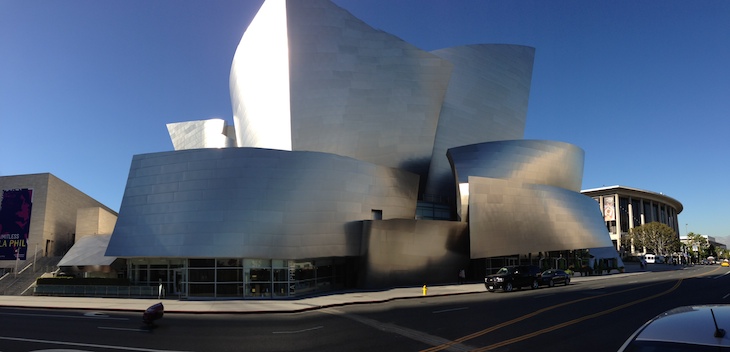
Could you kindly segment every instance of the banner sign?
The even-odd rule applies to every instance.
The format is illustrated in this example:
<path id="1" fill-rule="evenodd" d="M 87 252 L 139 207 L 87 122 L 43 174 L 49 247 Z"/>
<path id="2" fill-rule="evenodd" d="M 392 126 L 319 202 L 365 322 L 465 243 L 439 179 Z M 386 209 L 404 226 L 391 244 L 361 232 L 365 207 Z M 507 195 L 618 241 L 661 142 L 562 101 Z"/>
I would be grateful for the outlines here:
<path id="1" fill-rule="evenodd" d="M 17 189 L 15 190 L 3 190 L 0 202 L 0 260 L 7 260 L 26 259 L 27 250 L 30 225 L 32 202 L 32 189 Z"/>
<path id="2" fill-rule="evenodd" d="M 607 221 L 612 221 L 616 220 L 615 215 L 614 196 L 609 196 L 611 197 L 604 197 L 604 220 Z"/>

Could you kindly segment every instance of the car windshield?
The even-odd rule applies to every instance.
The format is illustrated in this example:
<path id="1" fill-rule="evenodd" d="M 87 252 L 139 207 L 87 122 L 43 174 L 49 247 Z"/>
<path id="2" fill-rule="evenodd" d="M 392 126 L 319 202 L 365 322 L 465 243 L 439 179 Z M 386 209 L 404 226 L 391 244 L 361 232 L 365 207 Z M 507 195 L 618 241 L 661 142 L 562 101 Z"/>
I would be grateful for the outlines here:
<path id="1" fill-rule="evenodd" d="M 498 270 L 496 274 L 498 275 L 509 274 L 511 272 L 510 268 L 504 267 L 502 267 L 502 268 Z"/>

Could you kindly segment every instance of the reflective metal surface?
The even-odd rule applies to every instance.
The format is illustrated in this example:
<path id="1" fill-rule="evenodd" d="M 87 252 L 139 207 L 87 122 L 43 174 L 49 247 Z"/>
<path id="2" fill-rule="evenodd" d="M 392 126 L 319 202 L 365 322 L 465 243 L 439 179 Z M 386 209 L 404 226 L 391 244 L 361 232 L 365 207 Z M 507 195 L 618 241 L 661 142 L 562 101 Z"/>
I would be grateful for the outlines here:
<path id="1" fill-rule="evenodd" d="M 471 259 L 533 252 L 612 246 L 595 201 L 579 194 L 584 154 L 580 148 L 563 142 L 523 140 L 535 50 L 521 45 L 471 45 L 426 52 L 392 35 L 371 27 L 327 0 L 266 1 L 239 42 L 231 67 L 230 87 L 235 133 L 221 119 L 167 125 L 176 151 L 134 156 L 118 222 L 106 255 L 126 257 L 213 257 L 294 259 L 361 255 L 361 285 L 368 287 L 428 282 L 453 282 L 457 270 Z M 414 220 L 419 194 L 422 202 L 445 207 L 447 215 L 459 213 L 461 221 Z M 456 201 L 445 204 L 433 199 L 457 196 Z"/>
<path id="2" fill-rule="evenodd" d="M 255 147 L 288 150 L 292 150 L 291 133 L 289 66 L 287 16 L 293 15 L 287 8 L 288 1 L 265 1 L 245 32 L 234 55 L 229 81 L 234 123 L 236 129 L 237 145 L 241 147 Z"/>
<path id="3" fill-rule="evenodd" d="M 576 146 L 563 142 L 532 140 L 514 140 L 476 144 L 449 149 L 448 153 L 458 184 L 462 219 L 468 219 L 470 231 L 471 258 L 479 258 L 570 249 L 601 247 L 610 247 L 612 243 L 594 200 L 579 193 L 582 179 L 584 151 Z"/>
<path id="4" fill-rule="evenodd" d="M 235 130 L 226 125 L 225 121 L 221 119 L 211 119 L 207 120 L 173 123 L 167 124 L 167 128 L 175 150 L 179 150 L 205 148 L 218 148 L 231 147 L 235 146 Z"/>
<path id="5" fill-rule="evenodd" d="M 415 217 L 418 175 L 335 155 L 313 152 L 295 152 L 250 148 L 229 148 L 224 149 L 199 149 L 138 155 L 134 156 L 120 210 L 120 215 L 106 254 L 110 256 L 135 257 L 225 257 L 282 258 L 291 259 L 342 256 L 356 256 L 360 254 L 360 224 L 353 222 L 380 217 L 384 219 Z"/>
<path id="6" fill-rule="evenodd" d="M 317 151 L 346 156 L 380 165 L 399 168 L 426 176 L 440 111 L 453 64 L 385 32 L 372 28 L 329 1 L 287 1 L 286 13 L 274 12 L 265 4 L 244 36 L 237 50 L 231 73 L 231 94 L 240 147 L 264 147 L 288 150 Z M 254 27 L 272 19 L 271 15 L 285 16 L 288 42 L 287 65 L 273 58 L 268 45 L 279 46 L 279 38 Z M 249 62 L 253 56 L 274 62 L 263 67 Z M 288 73 L 287 77 L 273 80 L 267 72 Z M 258 108 L 264 101 L 273 101 L 265 108 Z"/>
<path id="7" fill-rule="evenodd" d="M 582 180 L 584 157 L 584 150 L 572 144 L 556 141 L 534 140 L 510 140 L 467 145 L 450 149 L 448 153 L 458 177 L 458 183 L 466 183 L 469 176 L 478 176 L 505 179 L 513 179 L 531 183 L 555 186 L 578 192 L 580 191 Z"/>
<path id="8" fill-rule="evenodd" d="M 515 45 L 491 44 L 481 44 L 442 49 L 432 53 L 453 63 L 454 67 L 440 115 L 426 188 L 426 194 L 454 196 L 454 180 L 446 153 L 449 148 L 492 141 L 519 139 L 523 138 L 525 127 L 535 49 L 530 47 Z"/>
<path id="9" fill-rule="evenodd" d="M 558 250 L 600 247 L 611 247 L 612 243 L 594 200 L 579 193 L 553 186 L 532 184 L 516 180 L 508 180 L 478 177 L 469 177 L 469 203 L 468 207 L 470 236 L 470 258 L 482 258 Z"/>
<path id="10" fill-rule="evenodd" d="M 454 282 L 458 271 L 469 267 L 469 241 L 467 224 L 458 222 L 444 221 L 395 219 L 379 221 L 365 221 L 363 233 L 361 280 L 360 287 L 381 287 L 397 285 L 420 285 L 438 282 Z"/>

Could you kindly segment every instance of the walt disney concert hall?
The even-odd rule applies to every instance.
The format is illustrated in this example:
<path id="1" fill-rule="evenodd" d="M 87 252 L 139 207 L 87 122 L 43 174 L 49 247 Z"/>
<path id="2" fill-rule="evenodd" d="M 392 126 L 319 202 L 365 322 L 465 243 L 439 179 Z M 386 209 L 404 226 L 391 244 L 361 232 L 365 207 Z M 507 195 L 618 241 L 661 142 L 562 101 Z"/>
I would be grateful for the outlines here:
<path id="1" fill-rule="evenodd" d="M 455 282 L 460 268 L 475 280 L 501 265 L 552 260 L 551 265 L 579 250 L 617 257 L 596 201 L 581 194 L 584 150 L 561 141 L 523 140 L 535 49 L 518 45 L 468 45 L 427 52 L 363 22 L 327 0 L 266 1 L 244 34 L 232 60 L 229 82 L 234 124 L 218 119 L 167 124 L 175 151 L 134 155 L 119 215 L 105 255 L 127 259 L 127 274 L 136 284 L 164 284 L 168 293 L 188 297 L 286 297 L 351 287 L 374 288 Z"/>

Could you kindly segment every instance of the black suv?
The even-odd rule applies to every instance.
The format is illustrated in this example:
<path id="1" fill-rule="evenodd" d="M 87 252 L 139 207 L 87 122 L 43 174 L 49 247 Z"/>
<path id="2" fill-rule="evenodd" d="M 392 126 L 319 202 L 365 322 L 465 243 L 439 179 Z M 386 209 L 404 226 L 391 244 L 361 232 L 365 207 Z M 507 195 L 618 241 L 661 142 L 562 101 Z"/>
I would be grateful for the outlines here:
<path id="1" fill-rule="evenodd" d="M 484 282 L 488 291 L 492 292 L 497 289 L 501 289 L 508 292 L 523 287 L 530 287 L 533 289 L 539 288 L 539 280 L 540 270 L 537 266 L 527 265 L 522 265 L 520 266 L 511 266 L 503 267 L 494 274 L 486 276 Z"/>

